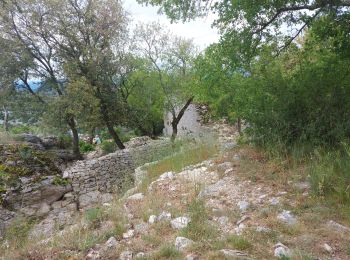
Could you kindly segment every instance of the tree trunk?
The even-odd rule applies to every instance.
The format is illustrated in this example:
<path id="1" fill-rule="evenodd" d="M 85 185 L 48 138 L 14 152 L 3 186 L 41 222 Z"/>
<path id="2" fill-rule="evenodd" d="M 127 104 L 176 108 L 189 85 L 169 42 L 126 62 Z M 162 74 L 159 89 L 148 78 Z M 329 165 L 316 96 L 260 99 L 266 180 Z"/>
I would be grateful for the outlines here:
<path id="1" fill-rule="evenodd" d="M 77 130 L 75 121 L 73 117 L 69 117 L 68 119 L 67 117 L 67 123 L 69 126 L 72 133 L 73 139 L 72 146 L 73 144 L 73 154 L 76 159 L 82 159 L 82 156 L 80 152 L 79 141 L 79 139 L 78 130 Z"/>
<path id="2" fill-rule="evenodd" d="M 8 132 L 9 130 L 9 113 L 6 107 L 4 105 L 3 108 L 4 118 L 3 125 L 5 132 Z"/>
<path id="3" fill-rule="evenodd" d="M 113 125 L 110 121 L 107 108 L 106 106 L 100 98 L 100 109 L 104 123 L 105 123 L 110 134 L 117 145 L 119 149 L 125 149 L 125 147 L 115 130 L 114 131 Z"/>
<path id="4" fill-rule="evenodd" d="M 178 123 L 177 123 L 175 119 L 175 121 L 173 120 L 172 124 L 171 122 L 172 128 L 171 142 L 174 142 L 177 136 L 178 131 L 177 127 Z"/>
<path id="5" fill-rule="evenodd" d="M 237 129 L 240 135 L 242 134 L 241 125 L 241 118 L 238 118 L 237 121 Z"/>
<path id="6" fill-rule="evenodd" d="M 173 115 L 173 119 L 171 123 L 172 127 L 172 130 L 171 141 L 174 142 L 177 136 L 178 132 L 178 131 L 177 127 L 186 110 L 190 104 L 191 104 L 194 98 L 194 96 L 193 96 L 189 98 L 186 103 L 182 108 L 177 116 L 174 113 Z"/>

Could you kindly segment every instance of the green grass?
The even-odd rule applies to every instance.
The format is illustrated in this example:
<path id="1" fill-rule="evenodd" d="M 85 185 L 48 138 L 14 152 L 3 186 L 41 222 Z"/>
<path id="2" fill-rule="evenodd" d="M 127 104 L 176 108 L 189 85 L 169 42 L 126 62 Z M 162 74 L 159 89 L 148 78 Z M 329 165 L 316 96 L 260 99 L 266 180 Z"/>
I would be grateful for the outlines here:
<path id="1" fill-rule="evenodd" d="M 188 205 L 188 210 L 191 220 L 187 227 L 180 231 L 182 237 L 183 236 L 196 241 L 206 241 L 216 239 L 219 234 L 217 228 L 216 228 L 208 222 L 209 214 L 208 216 L 208 211 L 205 206 L 205 202 L 199 199 L 195 199 Z"/>
<path id="2" fill-rule="evenodd" d="M 159 161 L 155 164 L 151 164 L 151 165 L 147 167 L 147 174 L 140 187 L 141 191 L 146 191 L 152 181 L 156 180 L 160 175 L 168 171 L 179 172 L 186 166 L 187 166 L 199 163 L 212 157 L 217 151 L 217 146 L 210 144 L 199 144 L 199 145 L 187 147 L 183 147 L 182 151 L 176 153 L 172 156 L 167 157 Z"/>
<path id="3" fill-rule="evenodd" d="M 161 246 L 159 250 L 154 254 L 152 255 L 151 259 L 183 259 L 183 258 L 182 254 L 172 245 L 170 244 L 166 244 L 162 246 Z"/>
<path id="4" fill-rule="evenodd" d="M 313 194 L 319 197 L 334 201 L 334 204 L 346 205 L 350 206 L 350 147 L 346 145 L 342 150 L 333 152 L 322 153 L 316 153 L 315 159 L 314 159 L 310 168 L 310 178 Z"/>

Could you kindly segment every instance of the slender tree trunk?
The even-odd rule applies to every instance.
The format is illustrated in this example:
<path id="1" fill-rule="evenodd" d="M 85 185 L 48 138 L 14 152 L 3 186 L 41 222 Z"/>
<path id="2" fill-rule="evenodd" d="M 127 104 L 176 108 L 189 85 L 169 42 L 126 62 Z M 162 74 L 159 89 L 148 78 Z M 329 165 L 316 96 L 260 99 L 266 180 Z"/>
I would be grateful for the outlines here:
<path id="1" fill-rule="evenodd" d="M 104 123 L 105 123 L 110 134 L 117 145 L 119 149 L 125 149 L 125 147 L 115 130 L 114 131 L 113 125 L 110 120 L 107 107 L 106 106 L 102 100 L 100 100 L 100 109 Z"/>
<path id="2" fill-rule="evenodd" d="M 73 139 L 72 146 L 73 144 L 73 153 L 75 158 L 78 159 L 82 159 L 82 156 L 80 152 L 79 141 L 79 139 L 78 130 L 77 130 L 75 121 L 73 117 L 69 117 L 68 119 L 67 117 L 67 123 L 69 126 L 72 133 Z"/>
<path id="3" fill-rule="evenodd" d="M 189 98 L 186 103 L 182 108 L 177 116 L 173 113 L 173 119 L 171 123 L 172 127 L 172 130 L 171 141 L 174 142 L 176 138 L 178 133 L 178 129 L 177 127 L 186 110 L 192 102 L 194 98 L 194 96 L 193 96 Z"/>
<path id="4" fill-rule="evenodd" d="M 242 134 L 241 125 L 241 118 L 238 118 L 237 121 L 237 129 L 240 135 Z"/>
<path id="5" fill-rule="evenodd" d="M 174 142 L 177 136 L 178 132 L 177 125 L 179 124 L 175 122 L 177 121 L 172 120 L 174 121 L 171 123 L 172 127 L 172 129 L 171 142 Z"/>
<path id="6" fill-rule="evenodd" d="M 3 125 L 4 129 L 7 133 L 9 130 L 9 113 L 6 107 L 4 105 L 3 108 L 4 118 Z"/>

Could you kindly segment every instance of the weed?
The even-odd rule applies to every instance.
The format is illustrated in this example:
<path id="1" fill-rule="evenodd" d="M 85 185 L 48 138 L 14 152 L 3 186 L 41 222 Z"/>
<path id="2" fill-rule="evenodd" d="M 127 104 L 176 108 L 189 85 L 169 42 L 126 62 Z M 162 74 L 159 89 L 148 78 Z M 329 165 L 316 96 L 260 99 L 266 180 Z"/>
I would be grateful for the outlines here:
<path id="1" fill-rule="evenodd" d="M 90 208 L 85 211 L 85 218 L 88 223 L 90 227 L 95 228 L 99 227 L 105 215 L 104 214 L 103 210 L 100 208 Z"/>
<path id="2" fill-rule="evenodd" d="M 155 253 L 152 257 L 152 259 L 182 259 L 182 255 L 174 246 L 169 244 L 162 245 L 158 252 Z"/>

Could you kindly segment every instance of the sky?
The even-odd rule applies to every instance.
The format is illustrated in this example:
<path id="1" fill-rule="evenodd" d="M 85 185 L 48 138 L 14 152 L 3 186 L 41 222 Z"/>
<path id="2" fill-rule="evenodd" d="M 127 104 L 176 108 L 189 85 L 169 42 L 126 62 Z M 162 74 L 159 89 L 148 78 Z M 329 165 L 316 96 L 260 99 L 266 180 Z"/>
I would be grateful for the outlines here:
<path id="1" fill-rule="evenodd" d="M 171 24 L 169 19 L 164 15 L 158 14 L 158 7 L 147 6 L 143 6 L 137 3 L 136 0 L 124 0 L 124 7 L 131 15 L 135 23 L 141 22 L 146 23 L 155 21 L 160 23 L 168 28 L 175 35 L 187 38 L 193 39 L 193 42 L 198 46 L 200 50 L 203 50 L 212 43 L 218 42 L 219 38 L 219 34 L 215 28 L 211 28 L 211 25 L 214 20 L 214 15 L 210 15 L 204 18 L 197 19 L 194 21 L 184 23 L 180 22 Z"/>

